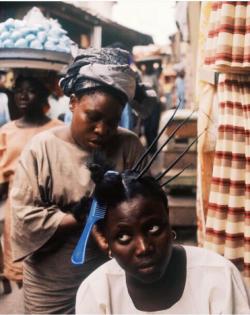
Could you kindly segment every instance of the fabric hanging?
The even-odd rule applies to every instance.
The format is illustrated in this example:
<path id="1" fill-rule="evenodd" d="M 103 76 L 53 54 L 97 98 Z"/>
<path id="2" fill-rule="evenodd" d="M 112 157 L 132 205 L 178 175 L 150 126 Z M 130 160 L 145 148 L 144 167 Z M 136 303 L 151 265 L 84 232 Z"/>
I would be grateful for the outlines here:
<path id="1" fill-rule="evenodd" d="M 213 166 L 213 170 L 206 221 L 206 237 L 204 246 L 221 254 L 232 261 L 242 272 L 246 281 L 250 287 L 250 181 L 250 80 L 250 2 L 222 1 L 212 3 L 204 64 L 209 68 L 220 73 L 217 91 L 219 104 L 218 115 L 219 122 Z"/>
<path id="2" fill-rule="evenodd" d="M 231 260 L 242 272 L 249 285 L 250 285 L 250 75 L 221 74 L 219 78 L 218 94 L 219 102 L 219 119 L 218 136 L 216 144 L 216 149 L 213 168 L 213 172 L 206 224 L 206 238 L 205 247 L 213 250 Z"/>
<path id="3" fill-rule="evenodd" d="M 220 72 L 241 73 L 245 73 L 250 70 L 250 1 L 220 1 L 218 2 L 213 2 L 208 35 L 206 46 L 205 64 L 211 66 L 216 70 Z"/>

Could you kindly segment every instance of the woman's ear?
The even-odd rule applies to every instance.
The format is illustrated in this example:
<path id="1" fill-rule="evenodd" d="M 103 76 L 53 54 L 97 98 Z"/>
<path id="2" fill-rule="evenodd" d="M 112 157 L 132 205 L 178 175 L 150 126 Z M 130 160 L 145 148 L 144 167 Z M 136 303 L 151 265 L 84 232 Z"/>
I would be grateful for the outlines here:
<path id="1" fill-rule="evenodd" d="M 106 237 L 98 230 L 96 225 L 94 225 L 92 231 L 92 235 L 94 239 L 98 245 L 101 250 L 105 253 L 108 254 L 109 247 L 108 244 Z"/>
<path id="2" fill-rule="evenodd" d="M 74 110 L 79 101 L 78 100 L 78 99 L 75 94 L 72 94 L 70 97 L 70 99 L 69 108 L 71 112 L 74 112 Z"/>

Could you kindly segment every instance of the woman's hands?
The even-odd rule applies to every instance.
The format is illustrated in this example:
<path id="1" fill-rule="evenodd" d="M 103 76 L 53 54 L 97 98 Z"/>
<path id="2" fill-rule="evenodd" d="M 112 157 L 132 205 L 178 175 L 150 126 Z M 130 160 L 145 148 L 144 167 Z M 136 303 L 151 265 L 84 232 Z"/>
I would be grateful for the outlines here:
<path id="1" fill-rule="evenodd" d="M 91 206 L 92 199 L 91 198 L 87 196 L 83 196 L 77 204 L 73 207 L 71 212 L 75 219 L 79 222 L 84 222 L 86 217 L 87 212 L 88 213 Z"/>

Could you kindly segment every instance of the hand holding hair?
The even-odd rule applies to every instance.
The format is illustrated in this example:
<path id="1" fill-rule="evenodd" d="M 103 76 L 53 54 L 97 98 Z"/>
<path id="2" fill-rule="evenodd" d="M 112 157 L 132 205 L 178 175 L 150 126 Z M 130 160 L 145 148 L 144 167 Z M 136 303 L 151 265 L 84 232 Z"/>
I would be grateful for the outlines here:
<path id="1" fill-rule="evenodd" d="M 88 212 L 91 205 L 91 198 L 87 196 L 83 196 L 78 203 L 75 204 L 71 210 L 71 212 L 74 217 L 78 222 L 82 222 L 85 221 L 86 217 L 86 215 Z"/>

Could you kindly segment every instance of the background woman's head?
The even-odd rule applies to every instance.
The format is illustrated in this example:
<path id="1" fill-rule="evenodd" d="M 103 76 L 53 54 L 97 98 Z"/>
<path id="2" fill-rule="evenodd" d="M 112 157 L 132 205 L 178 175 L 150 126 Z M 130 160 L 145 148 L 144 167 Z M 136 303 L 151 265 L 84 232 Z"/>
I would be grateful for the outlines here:
<path id="1" fill-rule="evenodd" d="M 129 53 L 120 49 L 103 48 L 99 50 L 93 49 L 81 50 L 79 54 L 69 68 L 65 77 L 60 81 L 60 85 L 66 95 L 71 97 L 71 108 L 73 112 L 73 118 L 71 127 L 73 139 L 81 146 L 88 150 L 105 147 L 112 136 L 116 133 L 118 124 L 122 111 L 123 107 L 127 101 L 133 98 L 135 93 L 135 74 L 130 68 L 128 63 L 129 57 Z"/>
<path id="2" fill-rule="evenodd" d="M 107 212 L 104 223 L 101 229 L 112 255 L 124 270 L 128 281 L 143 283 L 151 283 L 159 281 L 165 273 L 172 253 L 172 235 L 169 221 L 168 206 L 167 199 L 163 191 L 157 182 L 151 177 L 143 177 L 138 180 L 136 178 L 136 174 L 128 171 L 121 174 L 117 173 L 106 173 L 102 178 L 99 173 L 95 164 L 91 170 L 96 183 L 95 196 L 100 203 L 104 203 L 107 207 Z"/>
<path id="3" fill-rule="evenodd" d="M 47 102 L 49 92 L 43 83 L 36 78 L 28 76 L 23 76 L 21 75 L 15 80 L 14 95 L 15 102 L 19 109 L 23 115 L 33 116 L 38 115 L 43 113 L 43 109 Z"/>

